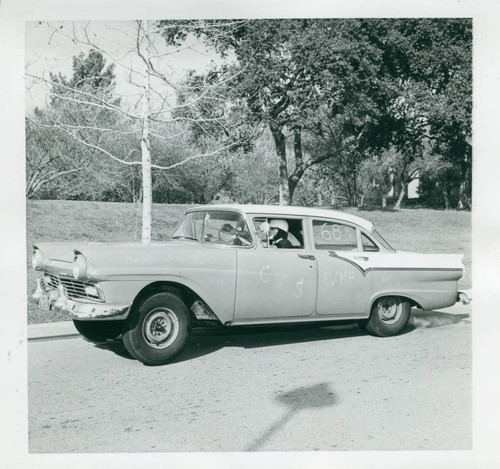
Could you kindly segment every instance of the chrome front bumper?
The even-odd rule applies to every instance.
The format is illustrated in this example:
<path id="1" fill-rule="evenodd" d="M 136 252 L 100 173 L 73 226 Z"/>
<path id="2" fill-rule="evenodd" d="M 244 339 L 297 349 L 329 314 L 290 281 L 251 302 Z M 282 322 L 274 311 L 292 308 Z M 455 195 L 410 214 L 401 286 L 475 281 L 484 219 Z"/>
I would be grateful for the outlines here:
<path id="1" fill-rule="evenodd" d="M 29 299 L 33 303 L 37 304 L 42 309 L 59 311 L 68 315 L 73 319 L 85 320 L 108 319 L 124 319 L 128 316 L 131 305 L 130 303 L 117 304 L 90 302 L 85 302 L 69 299 L 64 286 L 60 284 L 57 289 L 46 293 L 42 288 L 40 279 L 37 279 L 37 287 L 35 291 Z"/>

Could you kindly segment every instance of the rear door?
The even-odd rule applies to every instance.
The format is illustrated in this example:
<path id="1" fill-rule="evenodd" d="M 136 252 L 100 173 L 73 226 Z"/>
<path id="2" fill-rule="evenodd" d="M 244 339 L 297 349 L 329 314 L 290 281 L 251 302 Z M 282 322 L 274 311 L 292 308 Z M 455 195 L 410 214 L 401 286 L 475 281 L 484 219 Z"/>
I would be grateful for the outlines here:
<path id="1" fill-rule="evenodd" d="M 367 270 L 367 255 L 360 248 L 359 230 L 356 226 L 343 221 L 339 221 L 328 219 L 313 219 L 311 228 L 314 247 L 313 255 L 317 258 L 318 268 L 318 294 L 316 306 L 317 314 L 322 316 L 326 315 L 347 317 L 351 316 L 362 316 L 365 312 L 371 296 L 372 286 L 372 276 L 371 271 Z"/>

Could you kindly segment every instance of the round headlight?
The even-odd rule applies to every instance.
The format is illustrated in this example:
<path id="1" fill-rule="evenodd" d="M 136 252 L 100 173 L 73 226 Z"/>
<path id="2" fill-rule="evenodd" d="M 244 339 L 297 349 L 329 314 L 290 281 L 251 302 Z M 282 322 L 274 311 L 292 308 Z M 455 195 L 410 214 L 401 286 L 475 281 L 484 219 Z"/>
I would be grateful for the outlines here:
<path id="1" fill-rule="evenodd" d="M 77 256 L 76 254 L 73 264 L 73 270 L 72 268 L 74 278 L 78 280 L 79 279 L 81 279 L 85 277 L 87 272 L 87 263 L 86 259 L 83 255 L 79 254 Z"/>
<path id="2" fill-rule="evenodd" d="M 39 249 L 35 249 L 33 253 L 32 260 L 32 265 L 33 269 L 38 270 L 40 270 L 42 266 L 44 261 L 44 257 L 42 253 Z"/>

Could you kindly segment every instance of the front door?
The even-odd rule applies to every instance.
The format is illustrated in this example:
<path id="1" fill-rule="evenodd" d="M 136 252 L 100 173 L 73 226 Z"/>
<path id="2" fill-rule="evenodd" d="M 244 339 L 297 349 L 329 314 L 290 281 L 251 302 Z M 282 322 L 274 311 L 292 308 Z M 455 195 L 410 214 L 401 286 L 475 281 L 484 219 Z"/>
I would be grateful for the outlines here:
<path id="1" fill-rule="evenodd" d="M 308 317 L 313 314 L 316 300 L 317 276 L 316 260 L 313 253 L 306 249 L 275 249 L 259 246 L 255 249 L 247 250 L 237 250 L 237 283 L 235 313 L 235 321 L 244 321 Z"/>

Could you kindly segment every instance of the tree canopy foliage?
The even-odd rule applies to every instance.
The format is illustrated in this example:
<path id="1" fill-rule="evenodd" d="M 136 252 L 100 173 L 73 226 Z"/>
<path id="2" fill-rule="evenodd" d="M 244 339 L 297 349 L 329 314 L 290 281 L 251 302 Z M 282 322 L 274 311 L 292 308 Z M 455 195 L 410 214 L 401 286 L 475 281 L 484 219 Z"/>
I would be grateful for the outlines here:
<path id="1" fill-rule="evenodd" d="M 163 202 L 209 202 L 215 199 L 245 202 L 316 203 L 385 204 L 391 195 L 399 208 L 413 179 L 420 179 L 421 196 L 431 198 L 434 205 L 470 209 L 472 172 L 472 23 L 470 19 L 310 19 L 157 21 L 153 28 L 168 48 L 181 48 L 194 36 L 216 54 L 209 69 L 189 72 L 180 83 L 169 83 L 174 91 L 164 113 L 165 102 L 151 92 L 149 148 L 153 148 L 158 168 L 169 168 L 153 173 L 153 199 Z M 115 64 L 108 63 L 100 50 L 74 56 L 72 77 L 50 73 L 53 96 L 48 109 L 42 109 L 27 122 L 28 161 L 49 162 L 51 172 L 43 179 L 41 169 L 29 166 L 28 177 L 36 175 L 39 184 L 30 184 L 29 197 L 63 195 L 53 189 L 64 186 L 64 182 L 87 174 L 97 189 L 104 174 L 108 174 L 106 191 L 94 190 L 94 197 L 140 200 L 140 169 L 119 165 L 114 161 L 95 157 L 96 148 L 127 154 L 141 151 L 141 141 L 133 138 L 138 128 L 117 91 Z M 59 132 L 57 146 L 50 143 L 55 128 L 39 126 L 45 117 L 65 126 L 66 136 Z M 73 148 L 71 158 L 54 155 L 68 155 L 75 134 L 92 146 Z M 207 161 L 190 155 L 207 155 L 215 148 L 225 148 Z M 147 72 L 151 79 L 158 77 L 158 67 L 151 62 Z M 167 134 L 181 135 L 174 147 L 163 137 Z M 150 42 L 148 47 L 161 47 Z"/>
<path id="2" fill-rule="evenodd" d="M 321 163 L 333 171 L 333 180 L 339 176 L 352 180 L 349 202 L 356 203 L 358 174 L 364 163 L 393 147 L 398 153 L 397 169 L 401 199 L 409 182 L 425 172 L 443 175 L 442 168 L 456 168 L 447 177 L 457 177 L 460 190 L 460 205 L 470 207 L 471 159 L 471 118 L 472 104 L 471 81 L 472 22 L 466 19 L 293 19 L 289 20 L 245 20 L 188 21 L 174 29 L 165 29 L 166 41 L 181 41 L 188 34 L 197 34 L 224 56 L 234 56 L 233 68 L 246 71 L 238 77 L 232 92 L 233 99 L 245 101 L 250 121 L 268 127 L 273 137 L 279 169 L 281 203 L 290 203 L 298 183 L 308 168 Z M 218 29 L 207 28 L 206 24 L 217 25 Z M 433 154 L 435 164 L 428 163 Z M 219 34 L 221 27 L 225 29 L 224 35 Z"/>

